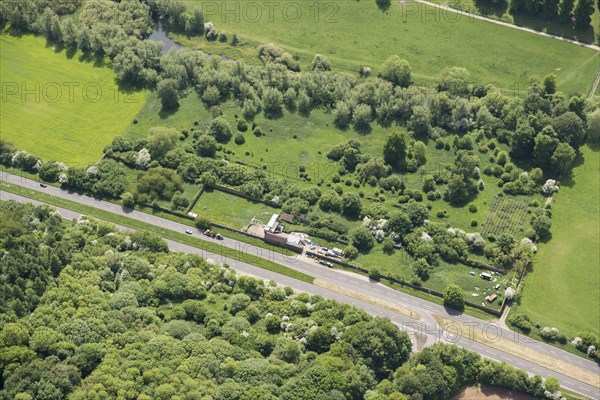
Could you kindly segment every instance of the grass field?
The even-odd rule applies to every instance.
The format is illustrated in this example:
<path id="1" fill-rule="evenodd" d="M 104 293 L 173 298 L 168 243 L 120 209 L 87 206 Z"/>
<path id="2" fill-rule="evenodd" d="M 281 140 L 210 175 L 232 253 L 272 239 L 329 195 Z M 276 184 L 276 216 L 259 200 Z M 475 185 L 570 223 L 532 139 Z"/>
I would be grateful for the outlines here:
<path id="1" fill-rule="evenodd" d="M 432 267 L 429 279 L 423 283 L 422 287 L 440 292 L 443 292 L 449 284 L 456 284 L 464 291 L 465 300 L 476 304 L 481 303 L 487 307 L 498 310 L 502 304 L 498 300 L 491 304 L 484 300 L 489 294 L 496 293 L 500 296 L 506 287 L 502 286 L 497 292 L 492 288 L 497 284 L 502 284 L 506 277 L 495 277 L 496 281 L 485 281 L 478 276 L 482 271 L 459 263 L 451 264 L 441 260 L 438 266 Z M 353 263 L 368 269 L 376 268 L 385 276 L 402 276 L 408 283 L 414 274 L 412 268 L 414 260 L 410 255 L 403 250 L 394 250 L 392 254 L 385 254 L 381 246 L 377 245 L 366 255 L 361 254 Z M 469 275 L 469 271 L 474 271 L 476 276 Z"/>
<path id="2" fill-rule="evenodd" d="M 2 34 L 0 38 L 0 79 L 2 83 L 2 117 L 0 121 L 0 137 L 45 160 L 57 160 L 75 166 L 97 161 L 103 155 L 103 147 L 111 142 L 114 137 L 121 135 L 143 106 L 146 98 L 145 92 L 124 93 L 119 91 L 114 81 L 114 73 L 102 63 L 84 59 L 82 53 L 68 54 L 65 50 L 57 51 L 46 45 L 45 39 L 29 35 L 18 37 Z"/>
<path id="3" fill-rule="evenodd" d="M 280 1 L 271 13 L 267 6 L 255 2 L 253 7 L 235 0 L 219 0 L 205 7 L 205 19 L 215 23 L 217 30 L 236 34 L 249 45 L 238 48 L 242 57 L 254 52 L 259 44 L 276 43 L 298 58 L 303 67 L 307 69 L 316 52 L 323 54 L 332 62 L 334 69 L 356 72 L 364 65 L 377 69 L 389 55 L 396 54 L 410 63 L 415 81 L 419 83 L 431 83 L 441 69 L 452 66 L 463 66 L 470 70 L 473 80 L 485 83 L 494 83 L 506 91 L 521 92 L 532 75 L 542 76 L 553 71 L 558 75 L 559 89 L 566 92 L 589 92 L 598 66 L 598 55 L 596 51 L 551 39 L 440 10 L 432 7 L 413 4 L 401 5 L 395 0 L 387 13 L 382 13 L 372 1 L 360 1 L 340 0 L 328 2 L 300 2 L 289 0 Z M 193 43 L 210 51 L 219 51 L 218 47 L 211 50 L 205 39 L 194 39 Z M 190 7 L 200 6 L 198 1 L 187 1 Z"/>
<path id="4" fill-rule="evenodd" d="M 544 326 L 556 327 L 565 334 L 574 336 L 581 330 L 587 330 L 600 335 L 600 183 L 598 178 L 600 171 L 600 155 L 597 148 L 593 150 L 588 147 L 583 148 L 584 163 L 574 169 L 572 182 L 568 185 L 562 184 L 553 208 L 552 240 L 547 244 L 541 244 L 531 272 L 526 277 L 524 293 L 518 311 L 529 315 L 532 321 L 540 322 Z"/>
<path id="5" fill-rule="evenodd" d="M 281 210 L 270 207 L 262 203 L 257 203 L 220 191 L 215 190 L 204 192 L 192 210 L 199 215 L 206 215 L 212 222 L 240 230 L 250 224 L 251 219 L 256 216 L 261 221 L 266 224 L 273 213 L 277 213 Z"/>

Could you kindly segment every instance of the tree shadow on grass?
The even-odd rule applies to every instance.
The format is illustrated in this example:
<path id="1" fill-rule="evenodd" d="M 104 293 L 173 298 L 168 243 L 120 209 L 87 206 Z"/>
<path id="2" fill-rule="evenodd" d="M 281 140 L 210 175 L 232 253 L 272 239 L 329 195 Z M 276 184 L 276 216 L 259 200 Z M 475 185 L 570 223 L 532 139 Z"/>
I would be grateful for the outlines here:
<path id="1" fill-rule="evenodd" d="M 355 132 L 356 132 L 361 135 L 367 135 L 371 133 L 372 132 L 372 128 L 370 124 L 365 124 L 367 125 L 354 125 L 353 127 Z"/>
<path id="2" fill-rule="evenodd" d="M 583 165 L 585 161 L 585 158 L 582 153 L 578 151 L 572 167 L 568 174 L 561 174 L 558 180 L 559 187 L 563 186 L 571 188 L 575 186 L 576 182 L 575 176 L 573 175 L 572 170 L 577 167 Z"/>
<path id="3" fill-rule="evenodd" d="M 283 111 L 281 108 L 280 110 L 272 111 L 264 111 L 264 115 L 267 119 L 272 120 L 277 120 L 282 118 L 283 116 Z"/>
<path id="4" fill-rule="evenodd" d="M 521 26 L 543 32 L 545 32 L 562 37 L 573 39 L 584 42 L 593 43 L 595 38 L 595 34 L 594 27 L 590 24 L 586 29 L 579 29 L 575 28 L 570 24 L 566 24 L 557 17 L 549 19 L 542 16 L 536 17 L 516 14 L 512 16 L 516 25 Z"/>
<path id="5" fill-rule="evenodd" d="M 504 0 L 500 1 L 486 0 L 475 0 L 475 6 L 480 14 L 486 16 L 494 16 L 498 18 L 502 17 L 506 12 L 508 8 L 508 1 Z"/>
<path id="6" fill-rule="evenodd" d="M 80 57 L 79 55 L 78 61 L 87 63 L 91 63 L 94 67 L 102 67 L 106 66 L 104 56 L 95 52 L 89 51 L 85 51 L 87 52 L 83 52 Z"/>
<path id="7" fill-rule="evenodd" d="M 66 50 L 65 55 L 68 60 L 72 60 L 75 56 L 77 53 L 77 48 L 74 46 L 69 46 L 71 47 L 67 47 Z"/>
<path id="8" fill-rule="evenodd" d="M 29 33 L 28 32 L 21 29 L 10 26 L 9 27 L 5 29 L 3 25 L 2 29 L 2 33 L 11 36 L 11 37 L 20 38 L 25 35 Z"/>
<path id="9" fill-rule="evenodd" d="M 179 110 L 180 106 L 178 103 L 175 107 L 168 108 L 166 109 L 163 107 L 161 107 L 161 109 L 159 113 L 159 117 L 163 120 L 166 119 L 177 112 Z"/>
<path id="10" fill-rule="evenodd" d="M 463 314 L 464 314 L 464 307 L 460 308 L 458 308 L 444 304 L 444 308 L 449 316 L 459 316 Z"/>
<path id="11" fill-rule="evenodd" d="M 540 243 L 547 243 L 551 241 L 552 239 L 552 233 L 550 232 L 545 236 L 546 237 L 538 238 L 537 242 Z"/>
<path id="12" fill-rule="evenodd" d="M 391 6 L 391 0 L 376 0 L 376 4 L 379 10 L 384 13 L 388 13 L 389 10 Z"/>

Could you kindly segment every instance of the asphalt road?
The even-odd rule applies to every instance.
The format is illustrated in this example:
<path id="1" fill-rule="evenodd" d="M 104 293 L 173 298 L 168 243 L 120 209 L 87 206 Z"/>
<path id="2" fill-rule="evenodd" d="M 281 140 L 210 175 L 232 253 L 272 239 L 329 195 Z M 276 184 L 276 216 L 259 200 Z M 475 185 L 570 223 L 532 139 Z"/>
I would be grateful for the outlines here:
<path id="1" fill-rule="evenodd" d="M 361 308 L 373 315 L 388 317 L 400 327 L 410 333 L 417 333 L 426 338 L 426 346 L 437 342 L 454 343 L 489 358 L 505 362 L 533 374 L 538 374 L 545 378 L 551 375 L 557 377 L 565 388 L 592 398 L 600 400 L 600 368 L 597 363 L 500 327 L 500 325 L 455 312 L 439 305 L 390 288 L 382 284 L 371 281 L 364 277 L 342 271 L 332 270 L 294 256 L 288 256 L 227 238 L 221 242 L 202 236 L 202 239 L 213 243 L 200 249 L 175 242 L 167 241 L 172 250 L 197 254 L 229 265 L 238 272 L 267 280 L 273 280 L 282 285 L 289 286 L 299 291 L 321 295 L 326 298 L 334 299 Z M 533 362 L 526 357 L 521 358 L 501 351 L 491 346 L 441 330 L 432 315 L 440 315 L 476 327 L 485 328 L 491 344 L 498 338 L 506 339 L 532 350 L 535 350 L 591 372 L 598 378 L 596 387 Z M 410 309 L 421 316 L 421 320 L 417 321 L 383 307 L 370 303 L 333 291 L 250 265 L 245 261 L 243 255 L 239 260 L 226 257 L 219 250 L 223 246 L 233 248 L 249 254 L 255 255 L 308 274 L 314 277 L 383 301 L 397 304 Z M 10 174 L 2 173 L 1 179 L 33 190 L 42 191 L 48 194 L 84 204 L 181 233 L 191 227 L 179 223 L 135 210 L 126 210 L 118 205 L 67 191 L 51 186 L 42 189 L 37 182 Z M 17 201 L 39 203 L 23 197 L 0 191 L 0 200 L 12 199 Z M 58 208 L 64 218 L 77 218 L 80 214 L 69 210 Z M 193 227 L 194 235 L 201 234 Z"/>

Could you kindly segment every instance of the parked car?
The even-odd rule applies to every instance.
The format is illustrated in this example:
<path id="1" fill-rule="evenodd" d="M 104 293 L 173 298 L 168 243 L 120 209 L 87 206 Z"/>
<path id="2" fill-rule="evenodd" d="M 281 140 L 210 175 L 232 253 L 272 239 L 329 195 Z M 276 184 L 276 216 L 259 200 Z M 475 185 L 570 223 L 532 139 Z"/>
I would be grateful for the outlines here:
<path id="1" fill-rule="evenodd" d="M 192 230 L 189 230 L 189 229 L 185 231 L 186 234 L 191 235 L 193 234 Z"/>
<path id="2" fill-rule="evenodd" d="M 47 188 L 47 184 L 43 183 L 40 183 L 40 187 L 45 188 Z"/>
<path id="3" fill-rule="evenodd" d="M 469 274 L 470 275 L 475 276 L 476 275 L 474 271 L 470 271 Z"/>

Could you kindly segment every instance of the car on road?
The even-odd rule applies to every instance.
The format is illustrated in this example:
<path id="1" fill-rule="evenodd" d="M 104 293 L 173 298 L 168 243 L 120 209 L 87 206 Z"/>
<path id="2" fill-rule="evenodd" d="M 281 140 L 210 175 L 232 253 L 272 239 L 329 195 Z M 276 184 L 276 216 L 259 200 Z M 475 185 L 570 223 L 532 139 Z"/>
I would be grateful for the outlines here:
<path id="1" fill-rule="evenodd" d="M 191 235 L 193 234 L 193 231 L 188 229 L 188 230 L 185 231 L 186 234 Z"/>
<path id="2" fill-rule="evenodd" d="M 320 260 L 319 263 L 326 266 L 331 268 L 332 266 L 333 268 L 333 264 L 330 262 L 322 260 Z"/>
<path id="3" fill-rule="evenodd" d="M 47 184 L 43 183 L 40 183 L 40 187 L 45 188 L 47 188 Z"/>

